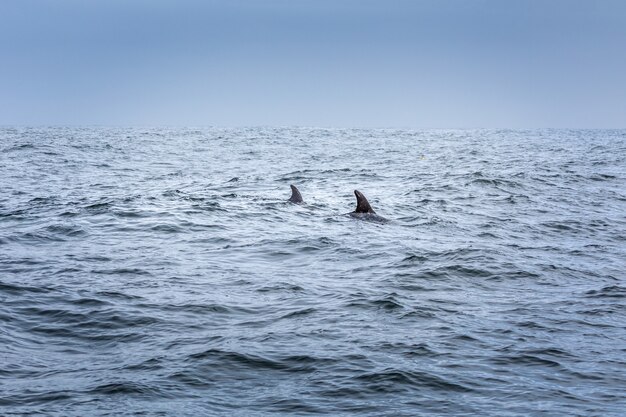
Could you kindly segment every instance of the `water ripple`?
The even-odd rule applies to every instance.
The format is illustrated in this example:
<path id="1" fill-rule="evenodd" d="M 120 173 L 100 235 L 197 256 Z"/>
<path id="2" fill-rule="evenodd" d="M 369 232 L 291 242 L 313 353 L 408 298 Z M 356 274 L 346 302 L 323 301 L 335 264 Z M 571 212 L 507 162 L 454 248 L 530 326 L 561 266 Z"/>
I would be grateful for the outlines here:
<path id="1" fill-rule="evenodd" d="M 626 132 L 618 130 L 437 130 L 277 128 L 14 128 L 0 128 L 0 415 L 319 415 L 356 416 L 470 415 L 493 416 L 562 415 L 624 416 L 626 383 L 626 281 L 626 173 Z M 378 213 L 391 221 L 383 225 L 347 217 L 355 208 L 354 189 L 362 191 Z M 299 186 L 305 204 L 288 204 L 290 183 Z"/>

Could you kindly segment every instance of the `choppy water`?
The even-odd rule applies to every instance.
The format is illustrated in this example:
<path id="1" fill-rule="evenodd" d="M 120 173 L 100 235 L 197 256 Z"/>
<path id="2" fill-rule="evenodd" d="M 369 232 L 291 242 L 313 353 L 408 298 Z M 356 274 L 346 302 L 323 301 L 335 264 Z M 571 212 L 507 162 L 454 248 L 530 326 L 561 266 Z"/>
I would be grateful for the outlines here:
<path id="1" fill-rule="evenodd" d="M 214 129 L 2 128 L 0 138 L 0 415 L 216 415 L 241 416 L 326 414 L 336 416 L 478 415 L 483 416 L 626 416 L 626 131 L 507 130 L 427 131 L 311 129 Z M 355 208 L 354 188 L 363 191 L 379 214 L 392 220 L 385 224 L 363 222 L 344 215 Z M 286 203 L 291 182 L 299 187 L 307 204 L 299 206 Z"/>

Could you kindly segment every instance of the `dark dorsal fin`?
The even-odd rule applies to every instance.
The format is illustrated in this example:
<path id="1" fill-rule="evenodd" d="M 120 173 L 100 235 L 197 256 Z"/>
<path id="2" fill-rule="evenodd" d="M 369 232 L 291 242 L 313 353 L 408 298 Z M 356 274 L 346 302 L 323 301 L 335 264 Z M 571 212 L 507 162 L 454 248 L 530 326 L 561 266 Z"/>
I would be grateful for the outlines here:
<path id="1" fill-rule="evenodd" d="M 290 202 L 295 203 L 302 203 L 303 201 L 303 199 L 299 191 L 294 185 L 290 185 L 292 192 L 292 194 L 289 200 Z"/>
<path id="2" fill-rule="evenodd" d="M 356 213 L 375 213 L 375 212 L 371 207 L 368 201 L 364 195 L 360 192 L 360 191 L 356 190 L 354 192 L 357 199 L 357 206 L 355 212 Z"/>

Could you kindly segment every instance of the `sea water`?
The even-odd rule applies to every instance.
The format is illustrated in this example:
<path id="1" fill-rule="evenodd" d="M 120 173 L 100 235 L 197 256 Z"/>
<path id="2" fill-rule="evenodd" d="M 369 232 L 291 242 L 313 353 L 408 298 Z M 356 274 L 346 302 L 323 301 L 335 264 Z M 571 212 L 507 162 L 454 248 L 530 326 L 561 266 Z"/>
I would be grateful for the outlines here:
<path id="1" fill-rule="evenodd" d="M 0 414 L 65 416 L 182 415 L 266 416 L 271 415 L 394 416 L 626 416 L 626 130 L 376 130 L 301 128 L 50 128 L 0 127 Z M 387 223 L 365 222 L 345 215 L 356 208 L 355 189 L 360 190 Z M 290 183 L 300 188 L 305 204 L 289 204 Z"/>

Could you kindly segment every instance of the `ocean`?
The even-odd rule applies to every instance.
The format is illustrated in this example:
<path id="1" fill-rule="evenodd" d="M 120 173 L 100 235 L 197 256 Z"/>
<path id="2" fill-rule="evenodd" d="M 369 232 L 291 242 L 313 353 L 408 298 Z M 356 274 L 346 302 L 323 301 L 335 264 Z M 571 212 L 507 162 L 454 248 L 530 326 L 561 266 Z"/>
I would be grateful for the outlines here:
<path id="1" fill-rule="evenodd" d="M 298 128 L 207 128 L 1 127 L 0 140 L 0 416 L 262 416 L 285 415 L 380 416 L 626 416 L 626 130 L 421 130 Z M 357 207 L 354 190 L 360 190 L 387 223 L 362 221 L 346 215 Z M 305 203 L 289 204 L 290 183 L 300 188 Z"/>

